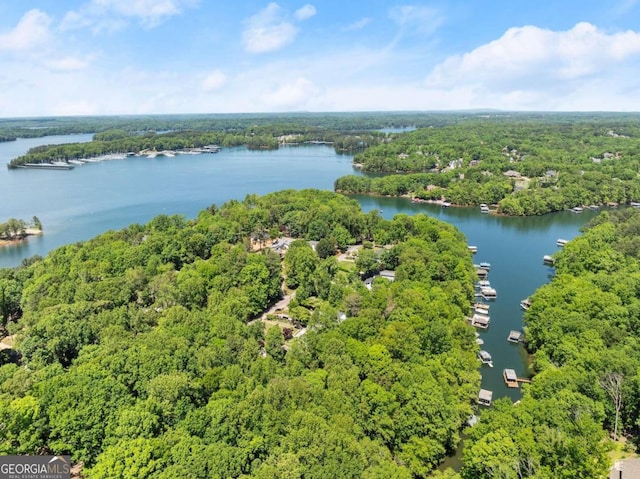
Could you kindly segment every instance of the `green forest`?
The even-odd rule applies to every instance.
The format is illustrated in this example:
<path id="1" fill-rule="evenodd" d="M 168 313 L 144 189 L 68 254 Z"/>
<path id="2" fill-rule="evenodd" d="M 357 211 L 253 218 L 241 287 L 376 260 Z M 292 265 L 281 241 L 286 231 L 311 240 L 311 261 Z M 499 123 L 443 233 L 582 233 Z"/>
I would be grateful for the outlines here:
<path id="1" fill-rule="evenodd" d="M 373 176 L 348 175 L 335 181 L 335 190 L 347 193 L 364 193 L 389 196 L 410 196 L 418 200 L 445 201 L 461 206 L 494 205 L 497 213 L 514 216 L 537 215 L 579 207 L 640 202 L 640 129 L 636 118 L 630 115 L 592 118 L 586 115 L 565 116 L 520 114 L 511 116 L 477 116 L 446 125 L 421 129 L 395 136 L 385 143 L 371 147 L 355 155 L 353 163 L 364 172 L 378 173 Z"/>
<path id="2" fill-rule="evenodd" d="M 216 478 L 426 477 L 457 444 L 465 421 L 472 413 L 480 382 L 473 329 L 464 321 L 473 297 L 474 271 L 464 236 L 453 227 L 423 215 L 383 220 L 376 211 L 364 215 L 355 201 L 328 191 L 282 191 L 261 197 L 253 195 L 203 210 L 196 219 L 162 215 L 143 225 L 135 225 L 52 251 L 46 258 L 31 258 L 18 268 L 0 270 L 2 324 L 16 339 L 16 347 L 0 351 L 0 454 L 69 454 L 87 478 Z M 284 294 L 290 295 L 285 324 L 260 319 L 263 312 Z M 371 290 L 365 288 L 360 271 L 371 275 L 383 268 L 395 270 L 395 281 L 376 277 Z M 351 244 L 363 246 L 355 261 L 338 261 L 338 252 Z M 289 248 L 278 252 L 269 246 L 277 237 L 291 237 Z"/>

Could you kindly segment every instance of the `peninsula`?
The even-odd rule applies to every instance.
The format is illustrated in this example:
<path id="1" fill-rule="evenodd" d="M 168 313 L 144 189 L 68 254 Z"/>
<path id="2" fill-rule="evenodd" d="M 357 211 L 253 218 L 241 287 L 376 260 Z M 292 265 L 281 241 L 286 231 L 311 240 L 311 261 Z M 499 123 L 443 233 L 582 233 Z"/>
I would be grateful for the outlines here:
<path id="1" fill-rule="evenodd" d="M 30 224 L 23 220 L 22 219 L 10 218 L 4 223 L 0 223 L 0 247 L 18 243 L 27 239 L 29 236 L 43 234 L 42 225 L 39 219 L 35 215 Z"/>

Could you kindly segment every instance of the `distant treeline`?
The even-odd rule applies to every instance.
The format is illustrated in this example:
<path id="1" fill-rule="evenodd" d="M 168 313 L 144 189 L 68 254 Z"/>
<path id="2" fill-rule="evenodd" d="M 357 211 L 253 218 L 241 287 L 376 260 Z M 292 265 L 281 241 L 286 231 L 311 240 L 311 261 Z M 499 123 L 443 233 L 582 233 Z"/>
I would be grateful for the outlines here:
<path id="1" fill-rule="evenodd" d="M 9 161 L 8 168 L 14 168 L 30 163 L 44 163 L 54 161 L 66 161 L 73 159 L 91 158 L 96 156 L 113 153 L 135 153 L 149 149 L 160 151 L 165 150 L 178 150 L 201 147 L 212 144 L 227 147 L 244 145 L 251 149 L 277 149 L 280 143 L 279 137 L 287 136 L 285 141 L 289 143 L 320 142 L 332 144 L 336 151 L 352 153 L 384 141 L 388 135 L 378 132 L 357 132 L 347 133 L 310 128 L 301 128 L 295 125 L 275 125 L 253 127 L 242 132 L 233 133 L 214 131 L 205 132 L 197 131 L 172 131 L 160 134 L 152 131 L 141 134 L 131 133 L 121 129 L 115 129 L 95 134 L 93 142 L 71 143 L 56 145 L 44 145 L 32 148 L 26 154 Z"/>
<path id="2" fill-rule="evenodd" d="M 18 119 L 0 119 L 0 137 L 9 140 L 17 138 L 31 138 L 55 135 L 102 132 L 114 129 L 121 129 L 131 133 L 178 131 L 192 130 L 196 131 L 241 132 L 254 127 L 270 127 L 274 125 L 295 125 L 295 133 L 310 128 L 339 131 L 374 130 L 389 128 L 416 127 L 447 124 L 458 120 L 460 114 L 439 114 L 388 112 L 374 112 L 370 113 L 300 113 L 175 115 L 64 117 Z"/>
<path id="3" fill-rule="evenodd" d="M 373 178 L 350 176 L 339 178 L 335 183 L 335 190 L 347 193 L 367 193 L 392 196 L 409 195 L 422 199 L 442 199 L 458 205 L 498 204 L 498 212 L 509 215 L 537 215 L 579 206 L 619 203 L 624 204 L 640 200 L 640 128 L 637 115 L 589 117 L 567 115 L 562 122 L 555 116 L 479 118 L 471 119 L 452 125 L 422 129 L 395 136 L 388 141 L 355 154 L 354 162 L 364 171 L 390 173 L 383 177 Z"/>

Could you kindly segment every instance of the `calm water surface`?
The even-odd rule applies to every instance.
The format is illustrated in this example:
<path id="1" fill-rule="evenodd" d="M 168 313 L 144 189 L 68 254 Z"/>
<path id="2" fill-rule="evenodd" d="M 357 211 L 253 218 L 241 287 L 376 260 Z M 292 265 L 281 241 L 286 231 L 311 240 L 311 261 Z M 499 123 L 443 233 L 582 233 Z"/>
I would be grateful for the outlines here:
<path id="1" fill-rule="evenodd" d="M 6 169 L 5 164 L 34 145 L 90 140 L 92 135 L 72 135 L 0 143 L 0 221 L 12 217 L 30 220 L 35 214 L 42 222 L 46 231 L 42 237 L 34 237 L 24 244 L 0 249 L 0 267 L 10 267 L 35 254 L 43 255 L 60 245 L 88 239 L 109 229 L 118 229 L 133 223 L 145 223 L 158 214 L 182 214 L 190 218 L 213 203 L 220 204 L 231 199 L 241 199 L 248 193 L 262 194 L 288 188 L 316 188 L 332 190 L 336 177 L 352 173 L 351 156 L 336 154 L 332 148 L 325 146 L 288 147 L 273 151 L 249 151 L 244 148 L 227 148 L 216 154 L 149 158 L 137 157 L 80 166 L 70 171 Z M 404 198 L 381 198 L 354 195 L 364 210 L 381 209 L 384 217 L 389 218 L 398 213 L 414 214 L 424 213 L 455 225 L 466 235 L 470 244 L 479 247 L 473 262 L 491 262 L 489 278 L 499 297 L 491 305 L 491 327 L 481 333 L 485 349 L 493 355 L 494 368 L 483 367 L 482 387 L 494 391 L 494 398 L 508 396 L 515 400 L 520 397 L 520 390 L 506 388 L 502 378 L 503 368 L 513 368 L 521 377 L 527 375 L 523 347 L 507 342 L 508 331 L 522 329 L 522 312 L 518 303 L 550 279 L 554 269 L 542 265 L 542 257 L 557 250 L 557 238 L 571 239 L 579 234 L 579 228 L 597 213 L 589 211 L 579 214 L 565 212 L 530 218 L 508 218 L 481 214 L 477 208 L 442 208 L 436 205 L 414 204 Z"/>
<path id="2" fill-rule="evenodd" d="M 287 147 L 272 151 L 250 151 L 243 147 L 222 149 L 218 154 L 180 155 L 172 158 L 158 157 L 153 159 L 138 157 L 86 164 L 69 171 L 19 169 L 9 171 L 5 164 L 34 145 L 91 140 L 91 135 L 71 135 L 0 143 L 0 222 L 12 217 L 30 221 L 35 214 L 43 223 L 45 234 L 40 237 L 31 237 L 26 243 L 0 249 L 0 267 L 16 266 L 25 258 L 38 254 L 43 255 L 58 246 L 91 238 L 110 229 L 119 229 L 133 223 L 145 223 L 158 214 L 182 214 L 190 218 L 212 204 L 221 204 L 232 199 L 242 199 L 248 193 L 264 194 L 274 191 L 291 188 L 315 188 L 332 190 L 334 180 L 339 176 L 354 173 L 351 156 L 337 154 L 328 146 L 309 146 Z"/>

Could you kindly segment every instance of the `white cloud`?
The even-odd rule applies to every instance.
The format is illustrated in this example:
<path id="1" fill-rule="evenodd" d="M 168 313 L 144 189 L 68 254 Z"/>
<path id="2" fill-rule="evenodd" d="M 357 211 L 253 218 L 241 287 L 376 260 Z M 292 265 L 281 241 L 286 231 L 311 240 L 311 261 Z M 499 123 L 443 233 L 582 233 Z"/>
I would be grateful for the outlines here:
<path id="1" fill-rule="evenodd" d="M 45 66 L 46 66 L 52 70 L 66 72 L 83 70 L 87 68 L 91 62 L 91 58 L 83 58 L 73 57 L 69 56 L 60 58 L 47 60 L 44 62 Z"/>
<path id="2" fill-rule="evenodd" d="M 298 28 L 291 23 L 286 18 L 286 12 L 276 3 L 270 3 L 267 7 L 245 21 L 246 28 L 243 33 L 243 41 L 246 51 L 253 53 L 260 53 L 277 50 L 292 42 L 298 32 Z"/>
<path id="3" fill-rule="evenodd" d="M 343 28 L 343 31 L 349 31 L 360 30 L 367 26 L 372 20 L 370 17 L 365 17 L 358 20 Z"/>
<path id="4" fill-rule="evenodd" d="M 90 27 L 96 31 L 107 30 L 115 30 L 124 27 L 127 19 L 137 19 L 146 28 L 152 28 L 158 26 L 168 18 L 182 13 L 184 9 L 196 5 L 197 0 L 93 0 L 83 5 L 76 11 L 68 11 L 61 23 L 62 30 Z"/>
<path id="5" fill-rule="evenodd" d="M 590 110 L 634 110 L 640 106 L 632 104 L 632 99 L 638 97 L 639 86 L 635 73 L 640 65 L 640 33 L 633 31 L 607 33 L 588 23 L 583 22 L 566 31 L 553 31 L 533 26 L 510 28 L 502 37 L 462 55 L 452 56 L 433 68 L 426 80 L 426 87 L 447 96 L 447 92 L 456 92 L 466 99 L 466 107 L 489 107 L 509 109 Z"/>
<path id="6" fill-rule="evenodd" d="M 609 74 L 609 69 L 640 56 L 640 33 L 631 31 L 607 34 L 588 23 L 579 23 L 569 30 L 557 32 L 532 26 L 511 28 L 500 38 L 463 55 L 452 56 L 434 68 L 427 78 L 427 87 L 446 88 L 463 85 L 476 85 L 490 90 L 503 89 L 510 90 L 548 88 L 594 75 Z"/>
<path id="7" fill-rule="evenodd" d="M 214 70 L 206 76 L 203 80 L 201 84 L 202 89 L 207 92 L 215 91 L 219 89 L 226 84 L 227 80 L 226 75 L 222 71 L 218 70 Z"/>
<path id="8" fill-rule="evenodd" d="M 410 5 L 404 5 L 391 8 L 389 12 L 389 17 L 398 24 L 403 31 L 410 31 L 425 34 L 430 34 L 436 31 L 444 22 L 444 17 L 439 10 L 430 7 Z"/>
<path id="9" fill-rule="evenodd" d="M 309 4 L 305 4 L 304 6 L 297 10 L 296 10 L 295 14 L 295 18 L 302 21 L 312 17 L 316 15 L 317 11 L 315 7 L 313 5 Z"/>
<path id="10" fill-rule="evenodd" d="M 320 94 L 320 90 L 313 82 L 306 78 L 298 76 L 295 80 L 281 84 L 276 88 L 263 94 L 261 100 L 268 108 L 283 109 L 291 108 L 294 109 L 299 109 Z"/>
<path id="11" fill-rule="evenodd" d="M 0 34 L 0 51 L 13 51 L 13 52 L 26 51 L 38 47 L 47 42 L 50 37 L 50 32 L 51 18 L 45 13 L 39 10 L 35 9 L 26 12 L 12 31 Z"/>

